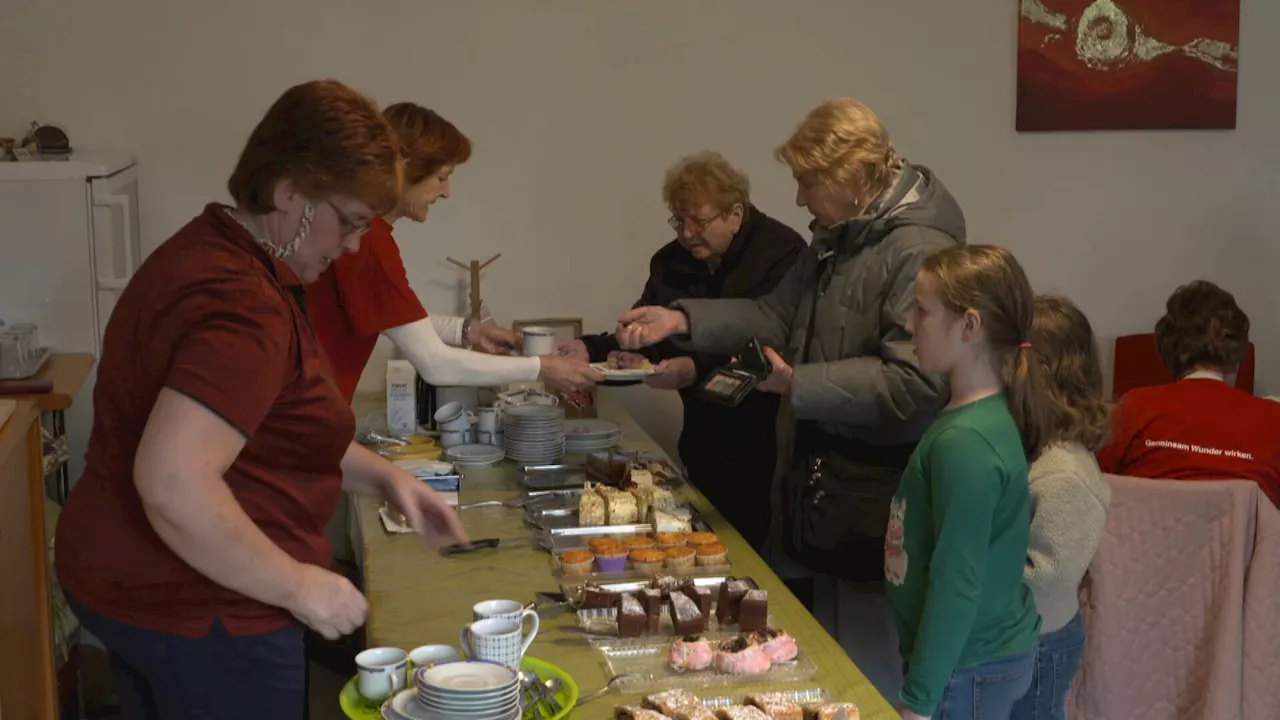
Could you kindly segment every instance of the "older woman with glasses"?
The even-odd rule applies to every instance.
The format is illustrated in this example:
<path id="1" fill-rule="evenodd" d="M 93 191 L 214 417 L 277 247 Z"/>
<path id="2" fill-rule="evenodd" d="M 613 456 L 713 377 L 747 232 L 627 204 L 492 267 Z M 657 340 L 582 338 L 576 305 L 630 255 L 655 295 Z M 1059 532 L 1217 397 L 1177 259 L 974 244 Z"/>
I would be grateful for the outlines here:
<path id="1" fill-rule="evenodd" d="M 693 298 L 756 298 L 769 292 L 791 267 L 806 245 L 798 233 L 754 207 L 750 200 L 748 178 L 718 153 L 704 152 L 680 160 L 666 172 L 662 196 L 672 214 L 668 221 L 677 236 L 652 255 L 649 278 L 635 306 L 667 305 L 678 300 Z M 770 485 L 775 459 L 775 420 L 780 400 L 775 395 L 755 394 L 733 409 L 700 399 L 693 391 L 711 370 L 729 361 L 727 353 L 694 353 L 667 342 L 643 349 L 644 357 L 657 364 L 658 373 L 647 381 L 651 387 L 680 391 L 684 408 L 684 422 L 678 452 L 691 480 L 717 508 L 754 546 L 763 545 L 770 518 Z M 583 337 L 560 346 L 562 351 L 599 362 L 619 350 L 618 338 L 611 333 Z"/>
<path id="2" fill-rule="evenodd" d="M 94 398 L 94 420 L 84 474 L 71 492 L 57 528 L 57 574 L 79 619 L 108 648 L 124 718 L 301 718 L 305 709 L 303 625 L 333 639 L 363 625 L 367 600 L 346 578 L 330 571 L 331 555 L 326 527 L 344 490 L 388 500 L 424 535 L 466 539 L 456 514 L 436 493 L 405 471 L 353 442 L 355 424 L 350 407 L 337 388 L 303 305 L 304 289 L 339 256 L 357 249 L 361 232 L 373 218 L 394 208 L 402 189 L 400 143 L 375 104 L 339 82 L 321 81 L 295 86 L 278 98 L 251 134 L 227 186 L 235 205 L 210 204 L 149 257 L 123 291 L 106 327 Z"/>

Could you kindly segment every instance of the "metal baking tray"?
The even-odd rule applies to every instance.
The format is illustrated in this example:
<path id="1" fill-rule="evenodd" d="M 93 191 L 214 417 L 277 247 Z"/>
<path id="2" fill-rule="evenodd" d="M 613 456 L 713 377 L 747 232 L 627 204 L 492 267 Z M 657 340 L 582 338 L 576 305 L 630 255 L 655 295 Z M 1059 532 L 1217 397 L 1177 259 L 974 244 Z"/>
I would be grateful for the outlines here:
<path id="1" fill-rule="evenodd" d="M 588 468 L 585 462 L 517 465 L 518 482 L 524 487 L 531 490 L 545 490 L 581 488 L 587 480 L 609 484 L 615 484 L 615 480 Z M 638 456 L 641 462 L 658 462 L 665 466 L 671 476 L 662 486 L 671 488 L 677 487 L 685 481 L 684 473 L 669 460 L 656 453 L 641 452 Z M 635 458 L 637 453 L 614 452 L 618 458 Z M 606 453 L 592 453 L 600 456 Z"/>
<path id="2" fill-rule="evenodd" d="M 526 514 L 526 521 L 531 525 L 540 529 L 546 541 L 544 545 L 553 550 L 563 550 L 586 547 L 588 540 L 592 537 L 603 535 L 642 535 L 653 534 L 653 526 L 648 523 L 620 525 L 588 526 L 584 527 L 576 525 L 577 519 L 577 506 L 570 509 L 556 508 L 535 508 Z M 711 527 L 691 504 L 681 505 L 691 511 L 690 523 L 692 531 L 711 531 Z"/>

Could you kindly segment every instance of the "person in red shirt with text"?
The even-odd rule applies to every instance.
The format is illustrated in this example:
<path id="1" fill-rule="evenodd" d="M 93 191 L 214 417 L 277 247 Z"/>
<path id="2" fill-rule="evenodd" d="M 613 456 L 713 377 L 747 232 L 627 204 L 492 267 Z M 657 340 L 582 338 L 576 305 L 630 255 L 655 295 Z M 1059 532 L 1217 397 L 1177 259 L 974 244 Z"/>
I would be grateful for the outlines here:
<path id="1" fill-rule="evenodd" d="M 403 173 L 398 140 L 375 104 L 337 81 L 317 81 L 293 87 L 280 97 L 252 132 L 228 185 L 235 207 L 212 204 L 148 257 L 122 294 L 106 329 L 94 398 L 94 419 L 84 475 L 72 490 L 57 526 L 56 570 L 78 617 L 109 649 L 124 718 L 300 719 L 305 709 L 303 624 L 332 639 L 351 632 L 365 620 L 367 601 L 347 579 L 328 570 L 332 557 L 325 529 L 344 489 L 389 500 L 421 534 L 466 541 L 457 516 L 430 487 L 353 441 L 355 422 L 303 309 L 303 287 L 344 252 L 353 252 L 371 220 L 399 202 Z"/>
<path id="2" fill-rule="evenodd" d="M 1250 320 L 1231 294 L 1208 281 L 1197 281 L 1177 289 L 1167 301 L 1166 313 L 1154 327 L 1160 359 L 1178 380 L 1171 384 L 1133 389 L 1124 395 L 1115 413 L 1112 440 L 1096 454 L 1102 469 L 1108 473 L 1160 479 L 1196 480 L 1253 479 L 1274 503 L 1280 504 L 1280 404 L 1234 388 L 1234 377 L 1249 345 Z"/>
<path id="3" fill-rule="evenodd" d="M 437 385 L 499 385 L 512 382 L 543 380 L 561 389 L 584 389 L 604 379 L 582 359 L 558 356 L 528 357 L 485 355 L 448 346 L 470 345 L 492 353 L 506 353 L 519 347 L 519 341 L 511 330 L 487 323 L 473 326 L 468 318 L 429 315 L 410 286 L 400 252 L 390 230 L 399 217 L 423 223 L 433 202 L 449 195 L 450 174 L 470 157 L 472 143 L 451 123 L 429 109 L 410 103 L 399 103 L 385 108 L 384 115 L 399 136 L 405 158 L 405 188 L 395 207 L 381 217 L 373 218 L 357 252 L 336 259 L 307 290 L 307 302 L 320 342 L 334 364 L 338 387 L 350 401 L 380 334 L 385 334 L 427 382 Z"/>

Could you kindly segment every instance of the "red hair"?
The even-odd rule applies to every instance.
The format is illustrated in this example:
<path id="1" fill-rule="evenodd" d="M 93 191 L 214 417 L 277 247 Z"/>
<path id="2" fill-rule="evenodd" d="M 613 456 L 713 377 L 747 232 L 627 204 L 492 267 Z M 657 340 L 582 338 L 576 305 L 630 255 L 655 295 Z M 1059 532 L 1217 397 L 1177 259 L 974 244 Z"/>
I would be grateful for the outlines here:
<path id="1" fill-rule="evenodd" d="M 273 104 L 251 134 L 228 183 L 228 191 L 240 208 L 259 215 L 275 210 L 272 194 L 279 181 L 288 179 L 300 193 L 316 199 L 341 194 L 364 203 L 377 215 L 393 211 L 401 194 L 404 170 L 397 135 L 372 101 L 343 84 L 333 80 L 319 80 L 291 87 Z"/>
<path id="2" fill-rule="evenodd" d="M 399 137 L 405 158 L 405 180 L 408 185 L 415 185 L 422 182 L 445 166 L 455 166 L 466 162 L 472 155 L 472 143 L 457 127 L 434 111 L 416 104 L 404 102 L 389 106 L 382 112 Z"/>

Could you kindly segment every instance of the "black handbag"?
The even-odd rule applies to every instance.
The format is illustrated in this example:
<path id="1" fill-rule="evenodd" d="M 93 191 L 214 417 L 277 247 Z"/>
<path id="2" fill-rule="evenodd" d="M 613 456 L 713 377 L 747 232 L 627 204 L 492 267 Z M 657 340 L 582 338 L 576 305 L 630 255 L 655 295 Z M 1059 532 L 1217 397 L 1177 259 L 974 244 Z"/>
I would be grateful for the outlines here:
<path id="1" fill-rule="evenodd" d="M 884 540 L 891 502 L 915 445 L 871 446 L 852 438 L 832 436 L 812 423 L 801 422 L 796 429 L 792 468 L 783 476 L 781 492 L 784 549 L 792 559 L 814 572 L 825 573 L 858 582 L 883 580 Z M 817 304 L 821 294 L 821 282 L 815 290 L 801 363 L 807 362 L 813 340 Z"/>

